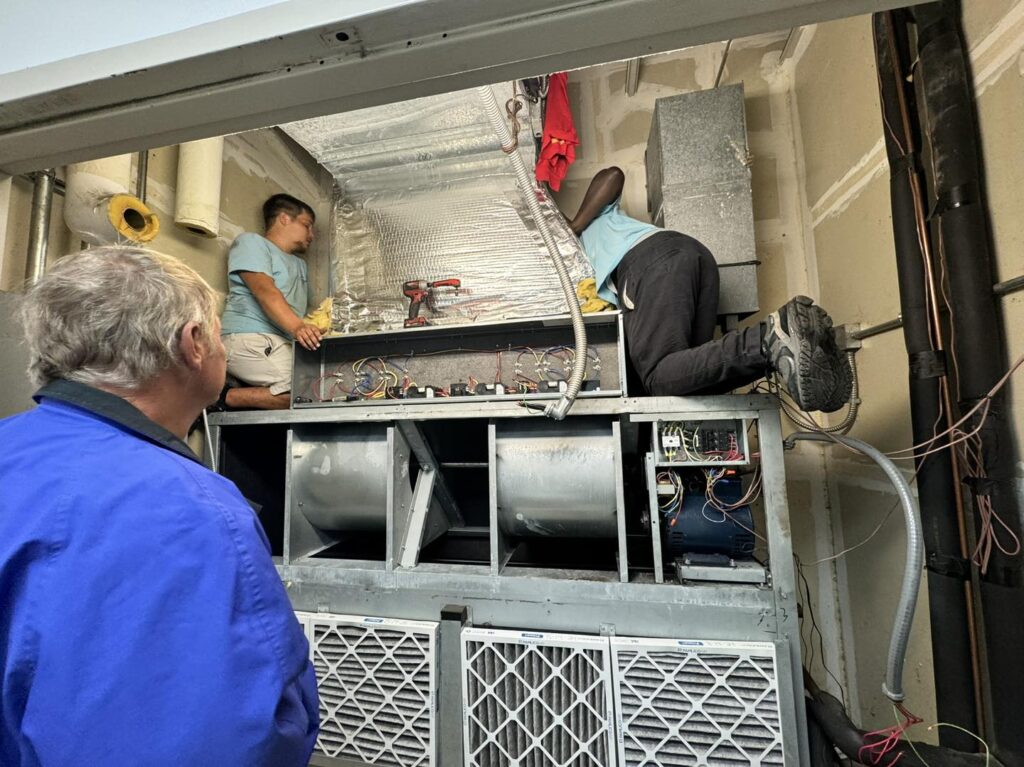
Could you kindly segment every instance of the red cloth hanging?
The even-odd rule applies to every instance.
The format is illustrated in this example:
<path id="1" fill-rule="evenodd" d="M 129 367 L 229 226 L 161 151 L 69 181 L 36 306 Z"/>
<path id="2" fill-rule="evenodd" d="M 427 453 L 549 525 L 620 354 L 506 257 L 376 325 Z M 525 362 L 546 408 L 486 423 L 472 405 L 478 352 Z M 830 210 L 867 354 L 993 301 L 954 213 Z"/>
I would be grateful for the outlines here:
<path id="1" fill-rule="evenodd" d="M 535 174 L 537 181 L 547 181 L 553 190 L 558 191 L 569 166 L 575 159 L 575 148 L 579 143 L 567 96 L 567 76 L 564 71 L 550 75 L 546 104 L 541 151 L 537 162 Z"/>

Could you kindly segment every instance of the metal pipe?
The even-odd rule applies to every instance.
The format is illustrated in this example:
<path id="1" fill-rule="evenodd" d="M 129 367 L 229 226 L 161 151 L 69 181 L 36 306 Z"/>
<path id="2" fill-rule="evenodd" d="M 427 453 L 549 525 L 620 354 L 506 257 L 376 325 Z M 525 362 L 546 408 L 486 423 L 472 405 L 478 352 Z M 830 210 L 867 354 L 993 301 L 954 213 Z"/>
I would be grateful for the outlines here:
<path id="1" fill-rule="evenodd" d="M 135 194 L 138 199 L 145 203 L 146 201 L 148 174 L 148 168 L 149 150 L 141 150 L 137 156 L 137 169 L 135 185 Z"/>
<path id="2" fill-rule="evenodd" d="M 862 340 L 901 328 L 903 324 L 902 315 L 898 315 L 896 318 L 850 332 L 849 336 L 854 339 Z M 1003 297 L 1024 290 L 1024 276 L 1019 276 L 995 284 L 992 288 L 993 294 L 997 297 Z M 946 307 L 940 307 L 940 313 L 946 314 Z"/>
<path id="3" fill-rule="evenodd" d="M 639 86 L 641 58 L 632 58 L 627 63 L 626 74 L 625 91 L 626 95 L 630 97 L 636 94 Z"/>
<path id="4" fill-rule="evenodd" d="M 1024 276 L 1019 276 L 998 283 L 993 286 L 993 293 L 1000 297 L 1024 290 Z"/>
<path id="5" fill-rule="evenodd" d="M 714 85 L 714 88 L 718 88 L 722 78 L 726 64 L 727 58 L 729 54 L 732 40 L 731 39 L 727 41 L 717 73 Z"/>
<path id="6" fill-rule="evenodd" d="M 543 215 L 537 197 L 536 181 L 526 167 L 490 87 L 481 85 L 477 90 L 492 126 L 505 153 L 509 156 L 521 193 L 534 220 L 551 258 L 569 309 L 574 333 L 575 353 L 573 368 L 568 381 L 566 390 L 557 402 L 547 406 L 543 411 L 545 415 L 555 420 L 563 420 L 571 408 L 581 388 L 587 365 L 587 340 L 586 329 L 574 286 L 557 244 Z"/>
<path id="7" fill-rule="evenodd" d="M 60 196 L 64 196 L 66 192 L 64 181 L 55 177 L 54 180 L 54 193 Z M 29 182 L 34 182 L 36 173 L 29 173 L 21 174 L 17 177 Z"/>
<path id="8" fill-rule="evenodd" d="M 45 272 L 49 230 L 54 189 L 55 174 L 52 168 L 34 174 L 29 237 L 27 267 L 26 271 L 29 285 L 33 285 L 39 281 Z"/>

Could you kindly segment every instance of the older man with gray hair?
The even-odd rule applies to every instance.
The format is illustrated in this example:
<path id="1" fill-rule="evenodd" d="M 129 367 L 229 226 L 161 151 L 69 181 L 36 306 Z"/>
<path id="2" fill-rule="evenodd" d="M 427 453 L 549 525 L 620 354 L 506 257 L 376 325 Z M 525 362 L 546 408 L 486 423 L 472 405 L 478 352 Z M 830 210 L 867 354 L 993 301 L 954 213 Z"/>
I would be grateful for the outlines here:
<path id="1" fill-rule="evenodd" d="M 64 258 L 26 295 L 23 312 L 38 408 L 0 422 L 0 733 L 0 763 L 6 767 L 36 765 L 307 765 L 317 732 L 317 694 L 307 644 L 272 562 L 259 521 L 233 484 L 205 468 L 184 442 L 188 427 L 222 389 L 226 365 L 214 292 L 195 272 L 174 258 L 135 248 L 103 247 Z"/>

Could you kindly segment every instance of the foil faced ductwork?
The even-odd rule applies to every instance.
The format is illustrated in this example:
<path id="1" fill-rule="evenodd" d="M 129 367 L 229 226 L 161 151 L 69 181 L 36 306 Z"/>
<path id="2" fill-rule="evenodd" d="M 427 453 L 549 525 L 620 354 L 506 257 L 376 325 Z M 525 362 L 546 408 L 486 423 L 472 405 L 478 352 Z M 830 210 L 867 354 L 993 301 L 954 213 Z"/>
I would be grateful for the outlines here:
<path id="1" fill-rule="evenodd" d="M 400 288 L 406 280 L 460 278 L 461 290 L 439 292 L 425 314 L 431 324 L 455 324 L 563 313 L 568 309 L 545 246 L 517 188 L 509 158 L 501 150 L 476 91 L 469 90 L 283 125 L 282 129 L 304 147 L 336 178 L 337 191 L 330 229 L 334 330 L 347 332 L 400 328 L 409 310 Z M 575 282 L 593 274 L 580 246 L 563 217 L 543 190 L 538 189 L 544 215 L 554 233 L 561 253 Z M 534 163 L 533 116 L 520 111 L 519 151 L 528 165 Z M 505 85 L 495 91 L 501 103 L 511 95 L 511 87 Z"/>

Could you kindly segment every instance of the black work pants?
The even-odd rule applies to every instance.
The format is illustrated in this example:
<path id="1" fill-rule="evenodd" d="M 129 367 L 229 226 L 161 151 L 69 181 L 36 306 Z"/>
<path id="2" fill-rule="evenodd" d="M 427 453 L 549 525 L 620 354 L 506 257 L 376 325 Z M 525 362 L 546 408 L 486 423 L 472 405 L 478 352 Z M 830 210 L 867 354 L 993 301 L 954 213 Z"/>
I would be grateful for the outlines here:
<path id="1" fill-rule="evenodd" d="M 648 394 L 658 396 L 721 393 L 754 381 L 766 374 L 766 359 L 762 349 L 760 325 L 726 333 L 720 339 L 712 340 L 716 324 L 719 290 L 718 267 L 710 251 L 694 238 L 666 230 L 641 241 L 628 252 L 614 272 L 614 279 L 623 316 L 629 357 Z"/>

